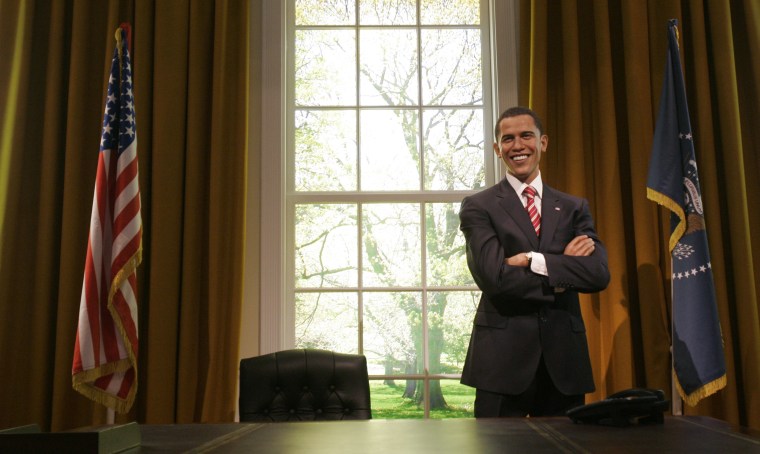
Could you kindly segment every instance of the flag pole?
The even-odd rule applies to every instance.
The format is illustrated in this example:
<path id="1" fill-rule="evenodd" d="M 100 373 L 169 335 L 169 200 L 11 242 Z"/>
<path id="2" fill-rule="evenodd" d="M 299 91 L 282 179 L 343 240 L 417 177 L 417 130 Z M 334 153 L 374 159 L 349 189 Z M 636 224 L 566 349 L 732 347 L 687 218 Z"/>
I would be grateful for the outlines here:
<path id="1" fill-rule="evenodd" d="M 673 344 L 673 340 L 675 336 L 675 329 L 674 312 L 673 310 L 675 302 L 673 298 L 674 295 L 672 279 L 671 277 L 671 345 L 670 349 L 671 357 L 671 413 L 675 416 L 681 416 L 683 409 L 683 403 L 677 388 L 676 382 L 677 378 L 675 368 L 675 360 Z M 671 262 L 671 271 L 673 268 L 673 259 L 672 254 L 670 254 Z"/>
<path id="2" fill-rule="evenodd" d="M 672 392 L 671 405 L 672 415 L 677 416 L 683 416 L 683 402 L 677 390 L 675 383 L 675 370 L 672 370 L 671 378 L 672 382 Z"/>

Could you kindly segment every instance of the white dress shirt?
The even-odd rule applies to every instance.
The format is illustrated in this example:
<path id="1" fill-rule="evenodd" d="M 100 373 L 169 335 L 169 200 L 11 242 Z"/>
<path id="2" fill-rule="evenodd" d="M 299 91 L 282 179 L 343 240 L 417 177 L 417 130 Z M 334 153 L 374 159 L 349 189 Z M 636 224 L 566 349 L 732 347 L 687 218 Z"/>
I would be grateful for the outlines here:
<path id="1" fill-rule="evenodd" d="M 529 185 L 520 181 L 508 172 L 506 174 L 507 181 L 517 194 L 523 206 L 527 207 L 527 199 L 523 194 L 524 189 L 528 186 L 532 186 L 537 193 L 534 199 L 534 204 L 540 216 L 542 213 L 542 201 L 543 185 L 540 170 L 539 173 L 533 181 Z M 530 270 L 537 274 L 548 276 L 548 272 L 544 255 L 536 251 L 532 251 L 532 257 L 530 265 Z"/>

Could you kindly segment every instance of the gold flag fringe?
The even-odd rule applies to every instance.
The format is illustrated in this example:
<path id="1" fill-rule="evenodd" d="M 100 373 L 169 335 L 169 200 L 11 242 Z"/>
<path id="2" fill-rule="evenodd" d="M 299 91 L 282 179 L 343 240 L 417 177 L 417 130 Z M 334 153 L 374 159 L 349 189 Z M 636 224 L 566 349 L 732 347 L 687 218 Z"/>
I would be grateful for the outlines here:
<path id="1" fill-rule="evenodd" d="M 665 207 L 677 215 L 679 219 L 679 222 L 671 234 L 669 241 L 669 251 L 672 251 L 686 230 L 686 217 L 684 212 L 682 206 L 669 197 L 648 187 L 647 190 L 647 198 Z"/>
<path id="2" fill-rule="evenodd" d="M 119 271 L 113 281 L 110 289 L 107 307 L 116 325 L 123 340 L 128 357 L 120 360 L 102 365 L 95 368 L 77 373 L 72 378 L 72 385 L 74 389 L 92 400 L 113 409 L 122 414 L 127 413 L 133 404 L 136 395 L 137 385 L 137 359 L 134 351 L 134 347 L 129 340 L 122 321 L 113 305 L 113 297 L 121 285 L 131 274 L 135 272 L 142 259 L 142 243 L 137 251 L 127 262 L 124 268 Z M 114 395 L 107 393 L 91 384 L 97 379 L 118 372 L 125 372 L 131 368 L 134 368 L 135 380 L 126 398 L 122 399 Z M 142 235 L 142 227 L 139 234 Z"/>
<path id="3" fill-rule="evenodd" d="M 712 381 L 707 383 L 691 393 L 687 395 L 683 389 L 676 375 L 674 375 L 676 386 L 679 394 L 685 403 L 692 407 L 696 406 L 700 400 L 709 396 L 724 388 L 727 383 L 727 377 L 725 373 L 723 375 Z"/>

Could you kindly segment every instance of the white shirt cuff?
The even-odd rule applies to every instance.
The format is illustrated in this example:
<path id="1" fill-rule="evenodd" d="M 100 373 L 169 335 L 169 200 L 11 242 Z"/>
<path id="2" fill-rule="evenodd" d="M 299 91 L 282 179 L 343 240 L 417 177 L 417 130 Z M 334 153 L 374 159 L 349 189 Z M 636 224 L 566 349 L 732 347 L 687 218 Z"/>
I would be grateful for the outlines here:
<path id="1" fill-rule="evenodd" d="M 530 267 L 531 271 L 539 275 L 548 276 L 548 271 L 546 265 L 546 261 L 544 255 L 540 253 L 533 252 Z"/>

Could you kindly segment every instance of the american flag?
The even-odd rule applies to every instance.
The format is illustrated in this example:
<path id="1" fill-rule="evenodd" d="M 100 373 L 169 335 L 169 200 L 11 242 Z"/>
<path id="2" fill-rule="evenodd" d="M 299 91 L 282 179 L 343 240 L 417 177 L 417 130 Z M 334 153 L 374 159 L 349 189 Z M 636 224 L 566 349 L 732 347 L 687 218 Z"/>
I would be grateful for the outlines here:
<path id="1" fill-rule="evenodd" d="M 137 383 L 136 377 L 138 350 L 136 271 L 142 257 L 142 228 L 138 177 L 137 142 L 131 68 L 126 27 L 122 26 L 116 32 L 117 45 L 114 52 L 107 92 L 91 217 L 89 236 L 72 370 L 73 388 L 89 398 L 121 413 L 129 411 L 136 395 Z"/>

